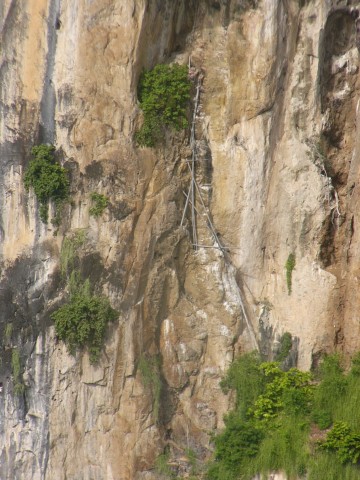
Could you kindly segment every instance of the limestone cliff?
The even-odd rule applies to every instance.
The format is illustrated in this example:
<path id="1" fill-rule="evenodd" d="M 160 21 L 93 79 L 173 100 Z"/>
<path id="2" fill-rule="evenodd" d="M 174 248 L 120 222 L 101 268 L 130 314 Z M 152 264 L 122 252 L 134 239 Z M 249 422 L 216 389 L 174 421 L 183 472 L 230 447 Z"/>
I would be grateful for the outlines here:
<path id="1" fill-rule="evenodd" d="M 360 348 L 358 228 L 359 216 L 359 68 L 357 2 L 334 0 L 36 0 L 3 0 L 0 4 L 0 233 L 1 237 L 0 320 L 1 357 L 0 430 L 0 479 L 64 479 L 123 480 L 160 478 L 154 469 L 155 458 L 168 446 L 181 475 L 190 469 L 184 452 L 191 448 L 199 459 L 206 459 L 211 449 L 209 433 L 222 426 L 222 417 L 232 401 L 218 387 L 221 376 L 237 352 L 256 348 L 271 359 L 284 332 L 290 332 L 294 339 L 290 360 L 304 370 L 315 364 L 322 352 L 338 350 L 348 355 Z M 188 164 L 190 158 L 189 133 L 168 133 L 159 149 L 137 148 L 132 138 L 142 119 L 137 102 L 137 86 L 140 72 L 162 62 L 190 63 L 203 77 L 195 125 L 198 156 L 196 179 L 200 189 L 196 196 L 198 249 L 194 249 L 190 217 L 180 226 L 190 179 Z M 90 365 L 87 353 L 70 356 L 64 344 L 56 339 L 50 315 L 67 295 L 60 273 L 60 252 L 64 238 L 71 238 L 81 228 L 87 237 L 79 255 L 79 269 L 98 291 L 107 295 L 120 317 L 108 329 L 105 347 L 98 366 Z M 71 201 L 64 209 L 60 228 L 40 222 L 35 195 L 24 190 L 23 177 L 33 144 L 53 143 L 71 179 Z M 162 385 L 160 399 L 142 377 L 138 363 L 143 357 L 154 367 Z M 100 218 L 90 217 L 91 192 L 106 194 L 111 204 Z M 18 352 L 25 391 L 16 396 L 12 354 Z M 296 260 L 290 292 L 285 266 L 290 253 Z"/>

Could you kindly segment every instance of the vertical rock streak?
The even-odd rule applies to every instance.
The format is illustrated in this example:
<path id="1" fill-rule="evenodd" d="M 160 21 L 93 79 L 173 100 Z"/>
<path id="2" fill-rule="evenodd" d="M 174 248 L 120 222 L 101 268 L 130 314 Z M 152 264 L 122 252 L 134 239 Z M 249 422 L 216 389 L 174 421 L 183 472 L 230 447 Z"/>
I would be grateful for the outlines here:
<path id="1" fill-rule="evenodd" d="M 54 81 L 54 70 L 56 58 L 57 34 L 57 29 L 60 28 L 60 16 L 61 0 L 51 0 L 49 4 L 49 9 L 47 19 L 47 51 L 45 63 L 45 71 L 43 92 L 40 104 L 40 126 L 39 139 L 40 143 L 47 143 L 54 144 L 56 132 L 55 122 L 56 96 Z"/>

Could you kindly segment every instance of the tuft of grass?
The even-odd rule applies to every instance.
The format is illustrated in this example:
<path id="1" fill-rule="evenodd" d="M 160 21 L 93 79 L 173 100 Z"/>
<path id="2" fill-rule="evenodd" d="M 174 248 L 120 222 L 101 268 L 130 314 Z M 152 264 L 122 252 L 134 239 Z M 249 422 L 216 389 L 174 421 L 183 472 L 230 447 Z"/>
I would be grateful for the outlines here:
<path id="1" fill-rule="evenodd" d="M 153 415 L 156 422 L 159 420 L 159 414 L 161 399 L 162 388 L 161 375 L 160 369 L 161 365 L 160 357 L 157 355 L 149 357 L 142 355 L 141 356 L 138 363 L 138 369 L 140 373 L 143 385 L 151 391 L 153 399 Z"/>
<path id="2" fill-rule="evenodd" d="M 12 351 L 11 363 L 14 386 L 14 393 L 19 396 L 23 394 L 25 390 L 25 386 L 22 381 L 21 370 L 21 363 L 20 356 L 19 352 L 17 348 L 13 348 Z"/>
<path id="3" fill-rule="evenodd" d="M 359 468 L 349 465 L 344 465 L 340 463 L 336 456 L 330 453 L 323 453 L 317 452 L 316 456 L 312 456 L 310 459 L 309 464 L 307 480 L 358 480 L 360 476 Z"/>
<path id="4" fill-rule="evenodd" d="M 175 475 L 169 464 L 170 455 L 168 451 L 165 451 L 165 452 L 161 454 L 156 458 L 155 463 L 155 469 L 157 473 L 163 476 L 165 476 L 169 478 L 175 478 Z"/>
<path id="5" fill-rule="evenodd" d="M 4 335 L 5 343 L 10 345 L 12 336 L 13 328 L 13 324 L 10 322 L 6 324 L 4 331 Z"/>
<path id="6" fill-rule="evenodd" d="M 259 368 L 261 364 L 261 360 L 259 354 L 256 352 L 252 352 L 243 355 L 236 359 L 230 366 L 224 378 L 220 383 L 220 385 L 224 393 L 228 393 L 231 389 L 236 392 L 236 409 L 237 413 L 241 419 L 246 419 L 248 411 L 263 390 L 266 382 L 264 377 Z"/>
<path id="7" fill-rule="evenodd" d="M 309 426 L 300 418 L 295 416 L 288 418 L 284 418 L 280 420 L 277 428 L 270 429 L 259 449 L 259 453 L 256 458 L 247 464 L 246 472 L 250 477 L 260 473 L 265 475 L 271 471 L 276 471 L 283 470 L 286 474 L 287 478 L 292 479 L 302 476 L 306 473 L 309 457 L 309 452 L 308 448 L 304 447 L 306 445 L 309 433 Z"/>
<path id="8" fill-rule="evenodd" d="M 60 266 L 61 272 L 63 276 L 69 276 L 75 267 L 75 263 L 79 248 L 85 243 L 86 237 L 86 231 L 83 229 L 79 229 L 73 235 L 64 238 L 62 245 L 60 256 Z"/>
<path id="9" fill-rule="evenodd" d="M 292 273 L 295 268 L 296 263 L 296 259 L 294 254 L 293 253 L 289 254 L 289 255 L 285 264 L 286 274 L 287 290 L 288 288 L 288 295 L 291 295 L 292 291 Z"/>
<path id="10" fill-rule="evenodd" d="M 336 416 L 338 411 L 344 406 L 343 401 L 347 388 L 348 379 L 346 377 L 341 366 L 339 355 L 331 355 L 324 358 L 318 372 L 318 377 L 320 382 L 315 392 L 313 412 L 313 419 L 321 429 L 327 428 L 331 425 Z"/>

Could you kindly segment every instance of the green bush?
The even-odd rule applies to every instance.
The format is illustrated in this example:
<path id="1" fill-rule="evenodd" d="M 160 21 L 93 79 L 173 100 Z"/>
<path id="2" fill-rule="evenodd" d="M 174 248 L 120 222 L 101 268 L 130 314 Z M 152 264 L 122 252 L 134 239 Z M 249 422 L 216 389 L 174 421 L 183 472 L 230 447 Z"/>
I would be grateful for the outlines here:
<path id="1" fill-rule="evenodd" d="M 285 264 L 286 274 L 286 279 L 288 292 L 289 296 L 292 292 L 292 273 L 295 268 L 296 262 L 295 255 L 292 253 L 289 255 Z"/>
<path id="2" fill-rule="evenodd" d="M 188 76 L 188 70 L 186 66 L 181 66 L 177 64 L 171 65 L 160 64 L 155 66 L 152 70 L 144 72 L 140 78 L 138 89 L 138 99 L 144 115 L 143 127 L 136 133 L 135 138 L 139 146 L 154 147 L 159 140 L 165 127 L 170 127 L 176 130 L 180 130 L 188 126 L 187 113 L 187 107 L 189 102 L 191 85 Z"/>
<path id="3" fill-rule="evenodd" d="M 360 434 L 354 433 L 346 422 L 336 422 L 324 441 L 319 443 L 321 448 L 330 452 L 335 452 L 342 463 L 350 463 L 354 464 L 358 463 L 360 455 Z"/>
<path id="4" fill-rule="evenodd" d="M 282 371 L 276 362 L 268 362 L 260 365 L 266 377 L 270 376 L 272 380 L 266 385 L 264 392 L 257 398 L 251 411 L 255 418 L 266 422 L 273 419 L 282 412 L 290 415 L 308 412 L 313 396 L 313 390 L 311 386 L 311 374 L 308 372 L 302 372 L 295 368 L 293 368 L 286 372 Z"/>
<path id="5" fill-rule="evenodd" d="M 91 200 L 93 204 L 91 208 L 89 210 L 90 215 L 97 217 L 101 216 L 104 211 L 107 207 L 109 203 L 109 200 L 105 195 L 94 192 L 92 192 L 91 195 Z"/>
<path id="6" fill-rule="evenodd" d="M 71 288 L 70 301 L 54 312 L 51 316 L 55 323 L 55 330 L 58 337 L 65 342 L 70 353 L 73 355 L 78 348 L 88 348 L 91 363 L 97 363 L 104 340 L 105 333 L 108 322 L 115 320 L 117 316 L 117 312 L 111 307 L 107 298 L 93 295 L 90 292 L 90 286 L 88 281 L 81 285 L 77 284 Z"/>
<path id="7" fill-rule="evenodd" d="M 352 368 L 346 376 L 344 372 L 338 355 L 327 356 L 323 360 L 315 376 L 308 372 L 302 372 L 294 368 L 286 372 L 281 369 L 279 363 L 273 362 L 260 363 L 257 354 L 251 354 L 235 360 L 221 384 L 225 391 L 232 390 L 236 391 L 236 401 L 234 410 L 225 417 L 225 430 L 214 438 L 215 452 L 213 461 L 209 466 L 207 476 L 208 480 L 250 480 L 257 474 L 267 475 L 271 471 L 284 471 L 289 479 L 302 478 L 306 475 L 308 480 L 354 480 L 360 477 L 360 377 L 359 373 L 360 355 L 354 356 Z M 316 445 L 311 433 L 313 421 L 321 429 L 326 429 L 333 425 L 329 432 L 322 432 L 327 438 Z"/>
<path id="8" fill-rule="evenodd" d="M 316 409 L 316 407 L 312 414 L 312 418 L 313 422 L 317 424 L 320 429 L 322 430 L 326 429 L 330 427 L 332 423 L 332 416 L 330 411 L 326 410 Z"/>
<path id="9" fill-rule="evenodd" d="M 226 428 L 224 432 L 215 438 L 215 459 L 222 464 L 223 471 L 227 471 L 228 475 L 235 474 L 240 474 L 244 463 L 248 463 L 249 459 L 257 455 L 261 441 L 264 435 L 262 429 L 250 422 L 243 422 L 235 415 L 230 415 L 225 419 Z"/>
<path id="10" fill-rule="evenodd" d="M 54 153 L 56 148 L 51 145 L 40 145 L 32 148 L 31 152 L 33 157 L 25 173 L 24 180 L 25 187 L 27 191 L 32 187 L 40 205 L 40 218 L 46 224 L 48 220 L 48 205 L 51 200 L 55 203 L 56 211 L 60 208 L 62 202 L 68 198 L 69 192 L 69 183 L 65 169 L 55 162 Z"/>

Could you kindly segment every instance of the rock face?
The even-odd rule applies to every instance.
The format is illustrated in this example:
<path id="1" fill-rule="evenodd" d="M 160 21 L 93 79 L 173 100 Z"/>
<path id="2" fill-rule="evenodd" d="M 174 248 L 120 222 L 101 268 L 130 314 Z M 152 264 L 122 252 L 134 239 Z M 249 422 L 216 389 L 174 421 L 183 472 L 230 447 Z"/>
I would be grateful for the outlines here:
<path id="1" fill-rule="evenodd" d="M 181 476 L 192 468 L 185 454 L 190 448 L 199 459 L 206 459 L 211 449 L 209 433 L 222 426 L 222 418 L 232 401 L 218 387 L 221 376 L 237 353 L 257 348 L 271 360 L 284 332 L 290 332 L 294 340 L 290 360 L 304 370 L 316 364 L 322 352 L 338 350 L 349 356 L 360 348 L 359 296 L 356 292 L 360 277 L 359 248 L 359 100 L 358 3 L 349 1 L 198 0 L 36 0 L 3 0 L 0 4 L 0 193 L 1 276 L 0 280 L 1 390 L 0 397 L 0 479 L 147 480 L 159 478 L 154 461 L 168 447 Z M 141 121 L 136 92 L 140 71 L 163 62 L 190 63 L 203 77 L 196 123 L 196 223 L 199 248 L 194 248 L 190 214 L 180 226 L 190 180 L 188 165 L 192 155 L 187 133 L 168 132 L 162 145 L 155 149 L 137 148 L 132 138 Z M 66 285 L 60 273 L 61 245 L 81 230 L 86 238 L 78 253 L 79 270 L 97 292 L 106 295 L 120 316 L 108 329 L 103 353 L 96 367 L 90 364 L 87 352 L 71 356 L 55 336 L 50 314 L 67 297 Z M 64 207 L 60 228 L 40 222 L 36 197 L 24 190 L 23 177 L 33 144 L 55 143 L 59 160 L 71 177 L 71 202 Z M 107 195 L 110 205 L 98 219 L 89 215 L 92 191 Z M 295 257 L 295 269 L 287 272 L 285 266 L 290 254 Z M 16 357 L 20 362 L 21 376 L 16 378 Z M 146 380 L 143 365 L 152 373 Z"/>

